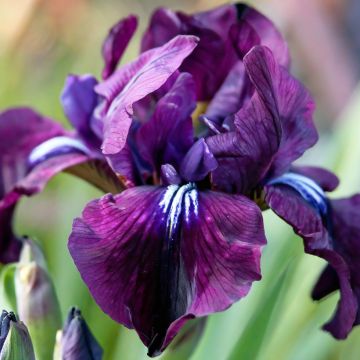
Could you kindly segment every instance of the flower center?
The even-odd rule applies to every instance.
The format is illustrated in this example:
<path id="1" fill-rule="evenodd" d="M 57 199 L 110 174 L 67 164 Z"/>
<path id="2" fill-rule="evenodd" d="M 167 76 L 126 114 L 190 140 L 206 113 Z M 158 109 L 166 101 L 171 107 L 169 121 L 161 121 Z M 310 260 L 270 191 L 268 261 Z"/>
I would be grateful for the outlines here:
<path id="1" fill-rule="evenodd" d="M 299 174 L 289 172 L 281 176 L 270 181 L 267 185 L 286 185 L 290 187 L 299 193 L 303 198 L 303 199 L 316 208 L 319 213 L 324 216 L 328 213 L 328 208 L 326 196 L 323 190 L 316 182 L 309 178 Z"/>

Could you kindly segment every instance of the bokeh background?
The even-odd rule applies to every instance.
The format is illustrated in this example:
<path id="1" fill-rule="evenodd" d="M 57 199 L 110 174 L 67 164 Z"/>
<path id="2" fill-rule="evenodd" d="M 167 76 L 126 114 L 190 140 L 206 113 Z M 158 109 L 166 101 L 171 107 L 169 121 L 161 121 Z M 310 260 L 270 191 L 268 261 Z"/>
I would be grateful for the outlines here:
<path id="1" fill-rule="evenodd" d="M 324 264 L 321 260 L 303 253 L 302 241 L 293 234 L 290 228 L 268 211 L 265 216 L 268 242 L 262 261 L 263 281 L 254 284 L 251 294 L 224 313 L 212 315 L 205 321 L 196 321 L 185 334 L 179 336 L 177 344 L 162 356 L 167 359 L 216 360 L 238 359 L 285 360 L 360 359 L 360 327 L 355 329 L 345 341 L 336 341 L 319 328 L 330 317 L 338 299 L 338 293 L 317 304 L 310 300 L 311 289 Z M 125 56 L 124 63 L 133 58 L 138 53 L 140 36 L 153 9 L 161 5 L 189 12 L 209 9 L 225 2 L 211 0 L 0 0 L 0 109 L 20 105 L 28 105 L 68 126 L 60 105 L 59 96 L 67 73 L 100 75 L 102 63 L 100 53 L 101 44 L 110 26 L 120 18 L 132 13 L 139 14 L 140 27 Z M 334 171 L 341 179 L 341 187 L 331 196 L 345 196 L 360 191 L 360 91 L 358 87 L 360 68 L 360 0 L 261 0 L 248 2 L 270 17 L 279 27 L 290 44 L 293 59 L 292 70 L 309 88 L 317 103 L 316 122 L 322 138 L 317 146 L 307 153 L 303 162 L 326 166 Z M 22 201 L 17 211 L 16 228 L 19 233 L 32 236 L 39 240 L 44 248 L 64 316 L 71 305 L 79 306 L 95 336 L 105 350 L 105 359 L 137 360 L 146 358 L 146 350 L 133 332 L 111 321 L 94 303 L 73 264 L 66 245 L 73 218 L 79 215 L 85 203 L 101 194 L 85 183 L 68 175 L 58 175 L 41 195 Z"/>

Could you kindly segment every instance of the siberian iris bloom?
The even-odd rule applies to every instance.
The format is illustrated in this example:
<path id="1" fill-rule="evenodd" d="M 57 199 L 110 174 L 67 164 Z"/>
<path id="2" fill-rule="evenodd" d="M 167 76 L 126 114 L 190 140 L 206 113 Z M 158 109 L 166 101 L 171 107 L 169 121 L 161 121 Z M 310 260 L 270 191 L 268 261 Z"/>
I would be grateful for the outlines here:
<path id="1" fill-rule="evenodd" d="M 51 176 L 62 170 L 78 175 L 109 193 L 87 205 L 81 216 L 74 221 L 69 241 L 69 250 L 81 275 L 99 306 L 116 321 L 136 330 L 153 357 L 163 351 L 187 320 L 226 309 L 249 292 L 252 282 L 261 278 L 260 265 L 261 248 L 266 243 L 261 212 L 268 207 L 289 223 L 304 240 L 306 252 L 324 258 L 329 264 L 314 290 L 314 298 L 319 299 L 339 287 L 342 295 L 335 317 L 325 328 L 341 339 L 358 323 L 357 308 L 360 294 L 356 274 L 358 229 L 349 219 L 358 214 L 359 197 L 330 201 L 323 191 L 332 191 L 337 185 L 337 178 L 323 169 L 293 166 L 293 162 L 318 140 L 312 118 L 314 103 L 308 92 L 288 71 L 290 60 L 286 43 L 270 21 L 246 5 L 226 5 L 211 11 L 189 15 L 161 8 L 154 13 L 142 41 L 141 54 L 133 62 L 115 69 L 136 28 L 136 17 L 130 16 L 113 26 L 103 46 L 104 69 L 102 82 L 89 75 L 68 77 L 61 99 L 65 113 L 76 130 L 69 132 L 29 109 L 12 109 L 0 115 L 0 135 L 9 142 L 0 145 L 1 181 L 0 215 L 8 227 L 2 246 L 8 251 L 17 243 L 8 223 L 19 196 L 39 192 Z M 15 136 L 22 141 L 14 145 Z"/>

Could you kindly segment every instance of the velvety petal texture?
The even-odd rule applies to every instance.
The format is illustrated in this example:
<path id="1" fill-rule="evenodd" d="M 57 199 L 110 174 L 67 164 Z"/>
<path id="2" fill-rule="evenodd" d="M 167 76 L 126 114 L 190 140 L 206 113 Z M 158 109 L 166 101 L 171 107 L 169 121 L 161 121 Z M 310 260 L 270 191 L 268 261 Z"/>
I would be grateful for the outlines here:
<path id="1" fill-rule="evenodd" d="M 142 55 L 132 63 L 115 73 L 106 81 L 97 87 L 97 91 L 111 102 L 104 120 L 104 140 L 102 146 L 103 153 L 106 155 L 113 155 L 119 153 L 125 145 L 127 136 L 132 122 L 133 108 L 133 104 L 142 99 L 162 86 L 172 74 L 176 71 L 183 61 L 193 50 L 196 46 L 198 41 L 196 37 L 190 36 L 178 36 L 161 47 L 150 50 Z"/>
<path id="2" fill-rule="evenodd" d="M 359 196 L 349 199 L 331 201 L 327 199 L 319 186 L 309 178 L 291 174 L 281 177 L 265 187 L 265 201 L 272 210 L 292 226 L 297 234 L 303 238 L 305 252 L 322 258 L 327 261 L 330 267 L 323 276 L 315 289 L 314 298 L 321 298 L 336 289 L 340 289 L 340 299 L 335 313 L 330 321 L 324 325 L 324 329 L 332 333 L 334 337 L 341 339 L 346 338 L 348 334 L 356 323 L 359 299 L 356 292 L 358 291 L 357 276 L 354 266 L 359 261 L 358 226 L 359 221 L 353 220 L 358 217 L 360 200 Z"/>
<path id="3" fill-rule="evenodd" d="M 102 55 L 105 63 L 104 68 L 102 74 L 103 79 L 107 78 L 113 73 L 127 46 L 134 34 L 136 30 L 137 26 L 137 19 L 135 15 L 131 15 L 123 19 L 122 19 L 111 28 L 103 44 L 102 51 Z"/>
<path id="4" fill-rule="evenodd" d="M 116 196 L 107 195 L 88 204 L 81 217 L 75 220 L 69 242 L 69 250 L 83 278 L 100 307 L 115 320 L 130 328 L 135 328 L 143 342 L 149 349 L 149 355 L 154 356 L 163 351 L 185 322 L 191 318 L 226 309 L 233 303 L 247 294 L 253 281 L 260 279 L 260 251 L 265 242 L 261 212 L 253 202 L 241 196 L 234 196 L 208 191 L 198 191 L 195 185 L 191 183 L 183 186 L 173 185 L 164 188 L 146 186 L 129 189 Z"/>
<path id="5" fill-rule="evenodd" d="M 225 191 L 231 191 L 247 193 L 260 184 L 275 176 L 283 173 L 291 167 L 292 162 L 298 158 L 317 141 L 317 133 L 313 123 L 312 115 L 314 108 L 314 104 L 310 96 L 300 83 L 289 74 L 285 68 L 277 64 L 270 50 L 262 46 L 256 46 L 243 58 L 246 71 L 255 89 L 254 93 L 250 101 L 235 115 L 234 122 L 235 130 L 215 135 L 207 140 L 210 150 L 219 161 L 219 166 L 212 175 L 213 181 L 216 187 Z"/>

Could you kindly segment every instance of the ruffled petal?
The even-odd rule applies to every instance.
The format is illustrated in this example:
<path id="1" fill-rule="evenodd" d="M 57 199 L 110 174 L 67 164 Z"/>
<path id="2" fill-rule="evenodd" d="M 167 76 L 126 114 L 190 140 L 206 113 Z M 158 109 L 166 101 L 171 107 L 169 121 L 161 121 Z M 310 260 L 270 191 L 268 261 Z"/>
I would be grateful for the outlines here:
<path id="1" fill-rule="evenodd" d="M 232 5 L 224 5 L 209 11 L 188 15 L 181 12 L 174 12 L 168 9 L 161 8 L 154 12 L 150 21 L 150 25 L 146 31 L 142 40 L 142 51 L 144 51 L 163 44 L 178 34 L 194 35 L 200 38 L 199 45 L 191 55 L 181 65 L 180 70 L 191 73 L 195 80 L 198 100 L 204 101 L 211 99 L 226 77 L 229 70 L 238 58 L 234 51 L 228 35 L 229 30 L 232 24 L 236 23 L 236 8 Z"/>
<path id="2" fill-rule="evenodd" d="M 178 36 L 163 46 L 149 51 L 141 55 L 137 60 L 115 73 L 106 81 L 97 87 L 97 91 L 106 97 L 111 103 L 104 121 L 104 141 L 102 147 L 104 155 L 114 155 L 121 151 L 125 144 L 129 129 L 131 125 L 133 112 L 133 104 L 161 87 L 171 75 L 175 72 L 182 62 L 193 50 L 197 44 L 197 38 L 190 36 Z"/>
<path id="3" fill-rule="evenodd" d="M 337 243 L 345 239 L 339 238 L 337 233 L 332 231 L 336 227 L 331 225 L 336 218 L 335 212 L 328 208 L 327 217 L 321 216 L 317 208 L 304 199 L 302 195 L 294 189 L 288 186 L 283 185 L 265 186 L 266 195 L 265 200 L 271 209 L 293 227 L 295 232 L 304 239 L 304 244 L 305 252 L 323 258 L 335 270 L 338 280 L 340 291 L 340 299 L 338 303 L 337 308 L 332 318 L 328 323 L 324 325 L 324 329 L 332 333 L 334 337 L 341 339 L 345 338 L 351 330 L 354 324 L 356 317 L 358 305 L 352 286 L 351 270 L 345 257 L 338 250 Z M 343 231 L 349 231 L 348 227 Z"/>
<path id="4" fill-rule="evenodd" d="M 130 15 L 123 19 L 122 19 L 111 28 L 103 44 L 102 50 L 102 54 L 104 61 L 104 68 L 102 74 L 103 79 L 107 79 L 115 71 L 116 67 L 124 52 L 127 46 L 134 34 L 136 30 L 137 26 L 137 19 L 135 15 Z"/>
<path id="5" fill-rule="evenodd" d="M 140 187 L 129 189 L 116 196 L 107 195 L 88 204 L 81 217 L 75 220 L 69 242 L 69 250 L 84 280 L 100 307 L 115 320 L 130 328 L 135 328 L 143 342 L 149 347 L 151 357 L 163 351 L 187 319 L 224 310 L 248 293 L 252 282 L 260 279 L 260 251 L 265 242 L 261 212 L 253 202 L 241 196 L 233 196 L 212 192 L 198 192 L 194 185 L 189 184 L 183 186 L 171 185 L 166 188 Z"/>
<path id="6" fill-rule="evenodd" d="M 261 46 L 255 46 L 244 58 L 244 62 L 246 70 L 259 96 L 273 118 L 280 122 L 282 130 L 281 141 L 278 151 L 274 157 L 268 177 L 277 176 L 288 170 L 292 162 L 300 157 L 305 151 L 316 143 L 318 136 L 312 117 L 315 105 L 310 95 L 300 82 L 294 78 L 282 67 L 277 64 L 272 53 L 268 48 Z"/>

